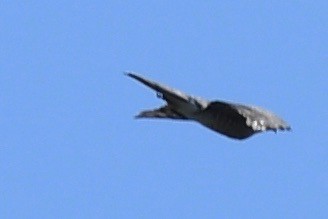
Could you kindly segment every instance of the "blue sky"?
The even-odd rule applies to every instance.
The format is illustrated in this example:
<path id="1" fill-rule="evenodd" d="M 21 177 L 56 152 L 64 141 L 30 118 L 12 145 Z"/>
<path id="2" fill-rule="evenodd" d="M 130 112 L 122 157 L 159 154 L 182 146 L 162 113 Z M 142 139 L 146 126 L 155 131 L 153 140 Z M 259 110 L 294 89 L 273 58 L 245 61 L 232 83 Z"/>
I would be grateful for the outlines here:
<path id="1" fill-rule="evenodd" d="M 12 1 L 0 3 L 0 126 L 0 218 L 7 218 L 328 218 L 328 148 L 327 127 L 328 11 L 328 1 L 86 1 Z M 159 106 L 163 104 L 151 90 L 123 75 L 124 70 L 130 70 L 188 93 L 210 99 L 220 99 L 262 106 L 275 112 L 291 124 L 293 132 L 260 134 L 244 141 L 234 141 L 192 122 L 134 120 L 133 116 L 141 110 Z"/>

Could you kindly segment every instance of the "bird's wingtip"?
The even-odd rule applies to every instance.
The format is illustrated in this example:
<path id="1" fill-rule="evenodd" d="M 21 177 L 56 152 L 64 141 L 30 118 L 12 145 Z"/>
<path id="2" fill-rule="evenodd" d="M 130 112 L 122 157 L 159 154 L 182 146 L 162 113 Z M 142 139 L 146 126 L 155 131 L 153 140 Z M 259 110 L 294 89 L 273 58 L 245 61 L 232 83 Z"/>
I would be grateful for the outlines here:
<path id="1" fill-rule="evenodd" d="M 123 74 L 130 77 L 137 77 L 137 73 L 132 71 L 124 71 Z"/>
<path id="2" fill-rule="evenodd" d="M 132 71 L 125 71 L 124 74 L 125 75 L 129 77 L 133 78 L 140 81 L 143 79 L 141 76 L 136 73 Z"/>
<path id="3" fill-rule="evenodd" d="M 131 71 L 124 71 L 123 74 L 127 76 L 130 76 L 134 73 Z"/>

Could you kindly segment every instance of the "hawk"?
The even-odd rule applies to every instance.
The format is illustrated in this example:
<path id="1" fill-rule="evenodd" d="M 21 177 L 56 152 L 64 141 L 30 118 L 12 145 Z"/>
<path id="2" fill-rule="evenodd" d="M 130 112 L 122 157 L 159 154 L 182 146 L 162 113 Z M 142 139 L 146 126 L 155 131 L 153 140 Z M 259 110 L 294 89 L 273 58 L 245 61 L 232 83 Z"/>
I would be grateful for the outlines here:
<path id="1" fill-rule="evenodd" d="M 268 131 L 291 130 L 291 128 L 285 121 L 269 111 L 259 107 L 223 101 L 209 101 L 201 98 L 188 95 L 180 91 L 150 80 L 131 72 L 125 72 L 126 75 L 140 82 L 156 91 L 158 97 L 166 101 L 166 105 L 156 109 L 141 111 L 135 118 L 159 118 L 179 120 L 190 120 L 195 121 L 212 130 L 233 139 L 243 140 L 257 133 Z"/>

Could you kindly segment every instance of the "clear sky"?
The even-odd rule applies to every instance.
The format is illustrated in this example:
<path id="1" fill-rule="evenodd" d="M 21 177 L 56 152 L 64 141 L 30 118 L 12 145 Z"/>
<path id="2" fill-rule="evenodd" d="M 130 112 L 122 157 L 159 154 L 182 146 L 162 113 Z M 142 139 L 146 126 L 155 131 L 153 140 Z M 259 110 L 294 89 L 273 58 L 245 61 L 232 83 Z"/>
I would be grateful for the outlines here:
<path id="1" fill-rule="evenodd" d="M 327 135 L 328 109 L 328 1 L 96 1 L 21 1 L 11 0 L 0 3 L 0 218 L 237 218 L 328 218 L 328 139 Z M 161 120 L 136 120 L 132 117 L 141 110 L 161 106 L 162 102 L 153 91 L 123 75 L 124 70 L 134 71 L 144 76 L 194 95 L 210 99 L 220 99 L 262 106 L 282 116 L 293 128 L 293 132 L 258 134 L 244 141 L 232 140 L 209 130 L 196 123 Z"/>

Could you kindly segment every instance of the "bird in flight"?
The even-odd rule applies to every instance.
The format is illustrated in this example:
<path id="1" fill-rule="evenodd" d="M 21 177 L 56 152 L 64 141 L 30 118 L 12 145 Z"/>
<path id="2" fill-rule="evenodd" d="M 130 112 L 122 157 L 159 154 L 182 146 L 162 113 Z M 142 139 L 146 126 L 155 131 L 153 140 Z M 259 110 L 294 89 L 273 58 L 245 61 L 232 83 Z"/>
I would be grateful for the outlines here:
<path id="1" fill-rule="evenodd" d="M 179 120 L 190 120 L 198 122 L 204 126 L 214 131 L 231 138 L 240 140 L 245 139 L 257 133 L 268 131 L 291 130 L 291 127 L 283 120 L 271 112 L 262 108 L 256 106 L 252 106 L 229 102 L 221 101 L 209 101 L 201 98 L 188 95 L 180 91 L 155 82 L 147 79 L 141 76 L 131 72 L 125 72 L 126 75 L 140 82 L 156 91 L 158 97 L 166 101 L 166 105 L 155 109 L 143 111 L 136 116 L 136 118 L 159 118 Z"/>

